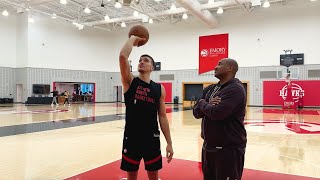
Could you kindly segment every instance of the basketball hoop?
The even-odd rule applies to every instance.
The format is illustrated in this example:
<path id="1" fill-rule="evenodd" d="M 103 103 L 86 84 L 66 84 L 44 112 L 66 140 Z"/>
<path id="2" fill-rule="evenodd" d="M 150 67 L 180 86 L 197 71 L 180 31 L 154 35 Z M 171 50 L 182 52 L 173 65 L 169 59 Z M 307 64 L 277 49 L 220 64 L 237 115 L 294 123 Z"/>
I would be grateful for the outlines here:
<path id="1" fill-rule="evenodd" d="M 285 67 L 281 66 L 283 67 L 278 67 L 277 70 L 278 74 L 277 72 L 277 79 L 283 80 L 284 81 L 288 81 L 285 79 L 295 80 L 299 79 L 299 68 L 297 67 L 292 67 L 294 66 L 289 67 Z"/>

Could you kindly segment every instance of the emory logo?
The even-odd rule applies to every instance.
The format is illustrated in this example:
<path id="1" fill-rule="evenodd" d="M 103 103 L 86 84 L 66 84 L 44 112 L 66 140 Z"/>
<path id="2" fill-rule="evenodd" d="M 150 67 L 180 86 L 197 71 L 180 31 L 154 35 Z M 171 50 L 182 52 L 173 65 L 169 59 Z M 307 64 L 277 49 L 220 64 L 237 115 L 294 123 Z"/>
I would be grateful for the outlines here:
<path id="1" fill-rule="evenodd" d="M 225 54 L 226 48 L 210 48 L 210 55 L 223 54 Z"/>
<path id="2" fill-rule="evenodd" d="M 210 57 L 216 56 L 220 54 L 225 54 L 226 52 L 226 48 L 210 48 L 209 50 L 207 49 L 202 49 L 200 52 L 201 57 L 205 57 L 212 56 Z"/>
<path id="3" fill-rule="evenodd" d="M 298 84 L 292 83 L 291 82 L 292 86 L 292 90 L 291 91 L 293 99 L 296 102 L 298 102 L 299 96 L 301 92 L 303 97 L 304 95 L 305 97 L 304 91 Z M 287 94 L 288 93 L 287 89 L 287 85 L 286 85 L 278 92 L 280 93 L 279 96 L 281 96 L 283 100 L 286 100 Z"/>

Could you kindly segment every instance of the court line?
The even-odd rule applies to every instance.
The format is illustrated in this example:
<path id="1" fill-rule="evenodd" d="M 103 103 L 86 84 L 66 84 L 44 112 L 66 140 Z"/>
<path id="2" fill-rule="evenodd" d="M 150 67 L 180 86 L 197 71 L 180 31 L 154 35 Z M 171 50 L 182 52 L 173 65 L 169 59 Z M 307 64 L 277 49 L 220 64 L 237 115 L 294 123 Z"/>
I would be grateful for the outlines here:
<path id="1" fill-rule="evenodd" d="M 55 121 L 39 122 L 40 123 L 25 124 L 9 126 L 6 126 L 0 127 L 0 137 L 16 135 L 45 131 L 52 130 L 67 128 L 80 126 L 84 125 L 88 125 L 107 122 L 119 120 L 123 119 L 123 117 L 114 115 L 107 115 L 103 116 L 87 117 L 83 118 L 67 119 Z"/>
<path id="2" fill-rule="evenodd" d="M 80 118 L 70 119 L 66 119 L 54 121 L 54 120 L 42 122 L 33 123 L 8 126 L 4 126 L 0 127 L 0 137 L 10 136 L 24 134 L 37 132 L 41 132 L 51 130 L 52 130 L 75 127 L 79 126 L 95 124 L 100 123 L 109 122 L 119 120 L 121 120 L 125 118 L 124 114 L 120 113 L 121 114 L 114 114 L 110 115 L 98 116 Z M 191 109 L 189 108 L 183 108 L 179 107 L 181 108 L 172 108 L 172 111 L 168 113 L 175 112 L 189 110 Z"/>

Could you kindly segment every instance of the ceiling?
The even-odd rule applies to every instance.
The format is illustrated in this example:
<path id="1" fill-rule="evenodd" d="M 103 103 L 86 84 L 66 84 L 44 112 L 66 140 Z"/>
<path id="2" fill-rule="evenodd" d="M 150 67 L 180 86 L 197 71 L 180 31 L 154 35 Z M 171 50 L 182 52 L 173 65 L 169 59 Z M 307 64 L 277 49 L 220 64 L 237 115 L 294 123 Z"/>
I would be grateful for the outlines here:
<path id="1" fill-rule="evenodd" d="M 147 23 L 151 18 L 154 23 L 169 23 L 173 24 L 182 21 L 182 17 L 185 12 L 189 16 L 193 16 L 208 24 L 209 27 L 213 28 L 216 23 L 216 19 L 215 18 L 218 8 L 221 7 L 225 10 L 241 9 L 247 13 L 249 13 L 259 6 L 253 6 L 252 1 L 261 1 L 259 0 L 210 0 L 210 2 L 207 0 L 129 0 L 67 0 L 67 4 L 61 4 L 59 0 L 0 0 L 0 10 L 1 12 L 6 9 L 10 14 L 23 13 L 28 13 L 33 16 L 40 15 L 51 17 L 55 14 L 57 18 L 63 19 L 68 21 L 73 22 L 86 26 L 91 26 L 110 31 L 115 31 L 120 28 L 123 21 L 127 25 L 131 25 L 139 23 Z M 269 0 L 270 4 L 279 4 L 286 5 L 290 0 Z M 122 8 L 115 8 L 115 3 L 118 1 L 122 4 Z M 87 6 L 91 11 L 91 13 L 85 13 L 84 10 Z M 173 3 L 177 7 L 174 10 L 170 9 Z M 133 15 L 134 11 L 140 12 L 138 16 Z M 110 19 L 106 20 L 104 19 L 107 14 Z M 262 5 L 266 0 L 261 0 Z"/>

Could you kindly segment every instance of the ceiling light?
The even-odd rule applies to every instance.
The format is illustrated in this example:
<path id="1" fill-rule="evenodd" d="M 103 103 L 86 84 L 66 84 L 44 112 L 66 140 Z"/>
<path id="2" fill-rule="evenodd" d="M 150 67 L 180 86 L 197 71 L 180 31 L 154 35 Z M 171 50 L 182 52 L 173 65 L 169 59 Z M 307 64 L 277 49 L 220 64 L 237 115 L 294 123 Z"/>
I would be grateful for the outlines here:
<path id="1" fill-rule="evenodd" d="M 106 21 L 110 20 L 110 17 L 107 15 L 106 14 L 104 18 Z"/>
<path id="2" fill-rule="evenodd" d="M 53 13 L 52 18 L 52 19 L 56 19 L 57 17 L 55 13 Z"/>
<path id="3" fill-rule="evenodd" d="M 7 10 L 4 10 L 2 13 L 3 16 L 8 16 L 9 14 Z"/>
<path id="4" fill-rule="evenodd" d="M 79 30 L 83 30 L 84 29 L 84 25 L 80 24 L 77 25 L 79 26 L 77 26 Z"/>
<path id="5" fill-rule="evenodd" d="M 182 17 L 184 19 L 188 19 L 188 16 L 185 12 Z"/>
<path id="6" fill-rule="evenodd" d="M 222 7 L 219 7 L 217 11 L 217 14 L 222 14 L 224 11 Z"/>
<path id="7" fill-rule="evenodd" d="M 253 6 L 261 6 L 261 0 L 251 0 L 252 7 Z"/>
<path id="8" fill-rule="evenodd" d="M 162 0 L 153 0 L 156 2 L 160 2 Z"/>
<path id="9" fill-rule="evenodd" d="M 126 27 L 126 26 L 125 22 L 122 22 L 121 25 L 121 27 Z"/>
<path id="10" fill-rule="evenodd" d="M 208 0 L 208 3 L 206 4 L 214 4 L 214 0 Z"/>
<path id="11" fill-rule="evenodd" d="M 115 4 L 115 8 L 121 8 L 122 6 L 120 2 L 116 2 Z"/>
<path id="12" fill-rule="evenodd" d="M 270 7 L 270 4 L 268 0 L 264 2 L 263 7 L 266 8 Z"/>
<path id="13" fill-rule="evenodd" d="M 73 21 L 73 25 L 75 25 L 79 30 L 83 30 L 84 29 L 84 25 L 74 22 Z"/>
<path id="14" fill-rule="evenodd" d="M 30 9 L 28 8 L 24 9 L 27 11 L 30 11 Z"/>
<path id="15" fill-rule="evenodd" d="M 34 20 L 31 16 L 29 19 L 28 17 L 28 22 L 33 23 L 34 21 Z"/>
<path id="16" fill-rule="evenodd" d="M 149 24 L 152 24 L 153 23 L 153 19 L 149 18 Z"/>
<path id="17" fill-rule="evenodd" d="M 133 16 L 137 17 L 139 14 L 137 11 L 134 11 L 133 14 Z"/>
<path id="18" fill-rule="evenodd" d="M 142 19 L 140 20 L 144 23 L 147 23 L 149 21 L 149 17 L 143 14 L 141 14 Z"/>
<path id="19" fill-rule="evenodd" d="M 173 3 L 170 8 L 170 10 L 176 10 L 176 7 Z"/>
<path id="20" fill-rule="evenodd" d="M 65 5 L 66 3 L 67 5 L 67 0 L 60 0 L 60 3 Z"/>
<path id="21" fill-rule="evenodd" d="M 87 6 L 84 10 L 85 13 L 89 14 L 91 11 Z"/>
<path id="22" fill-rule="evenodd" d="M 318 1 L 316 0 L 309 0 L 312 2 Z"/>

